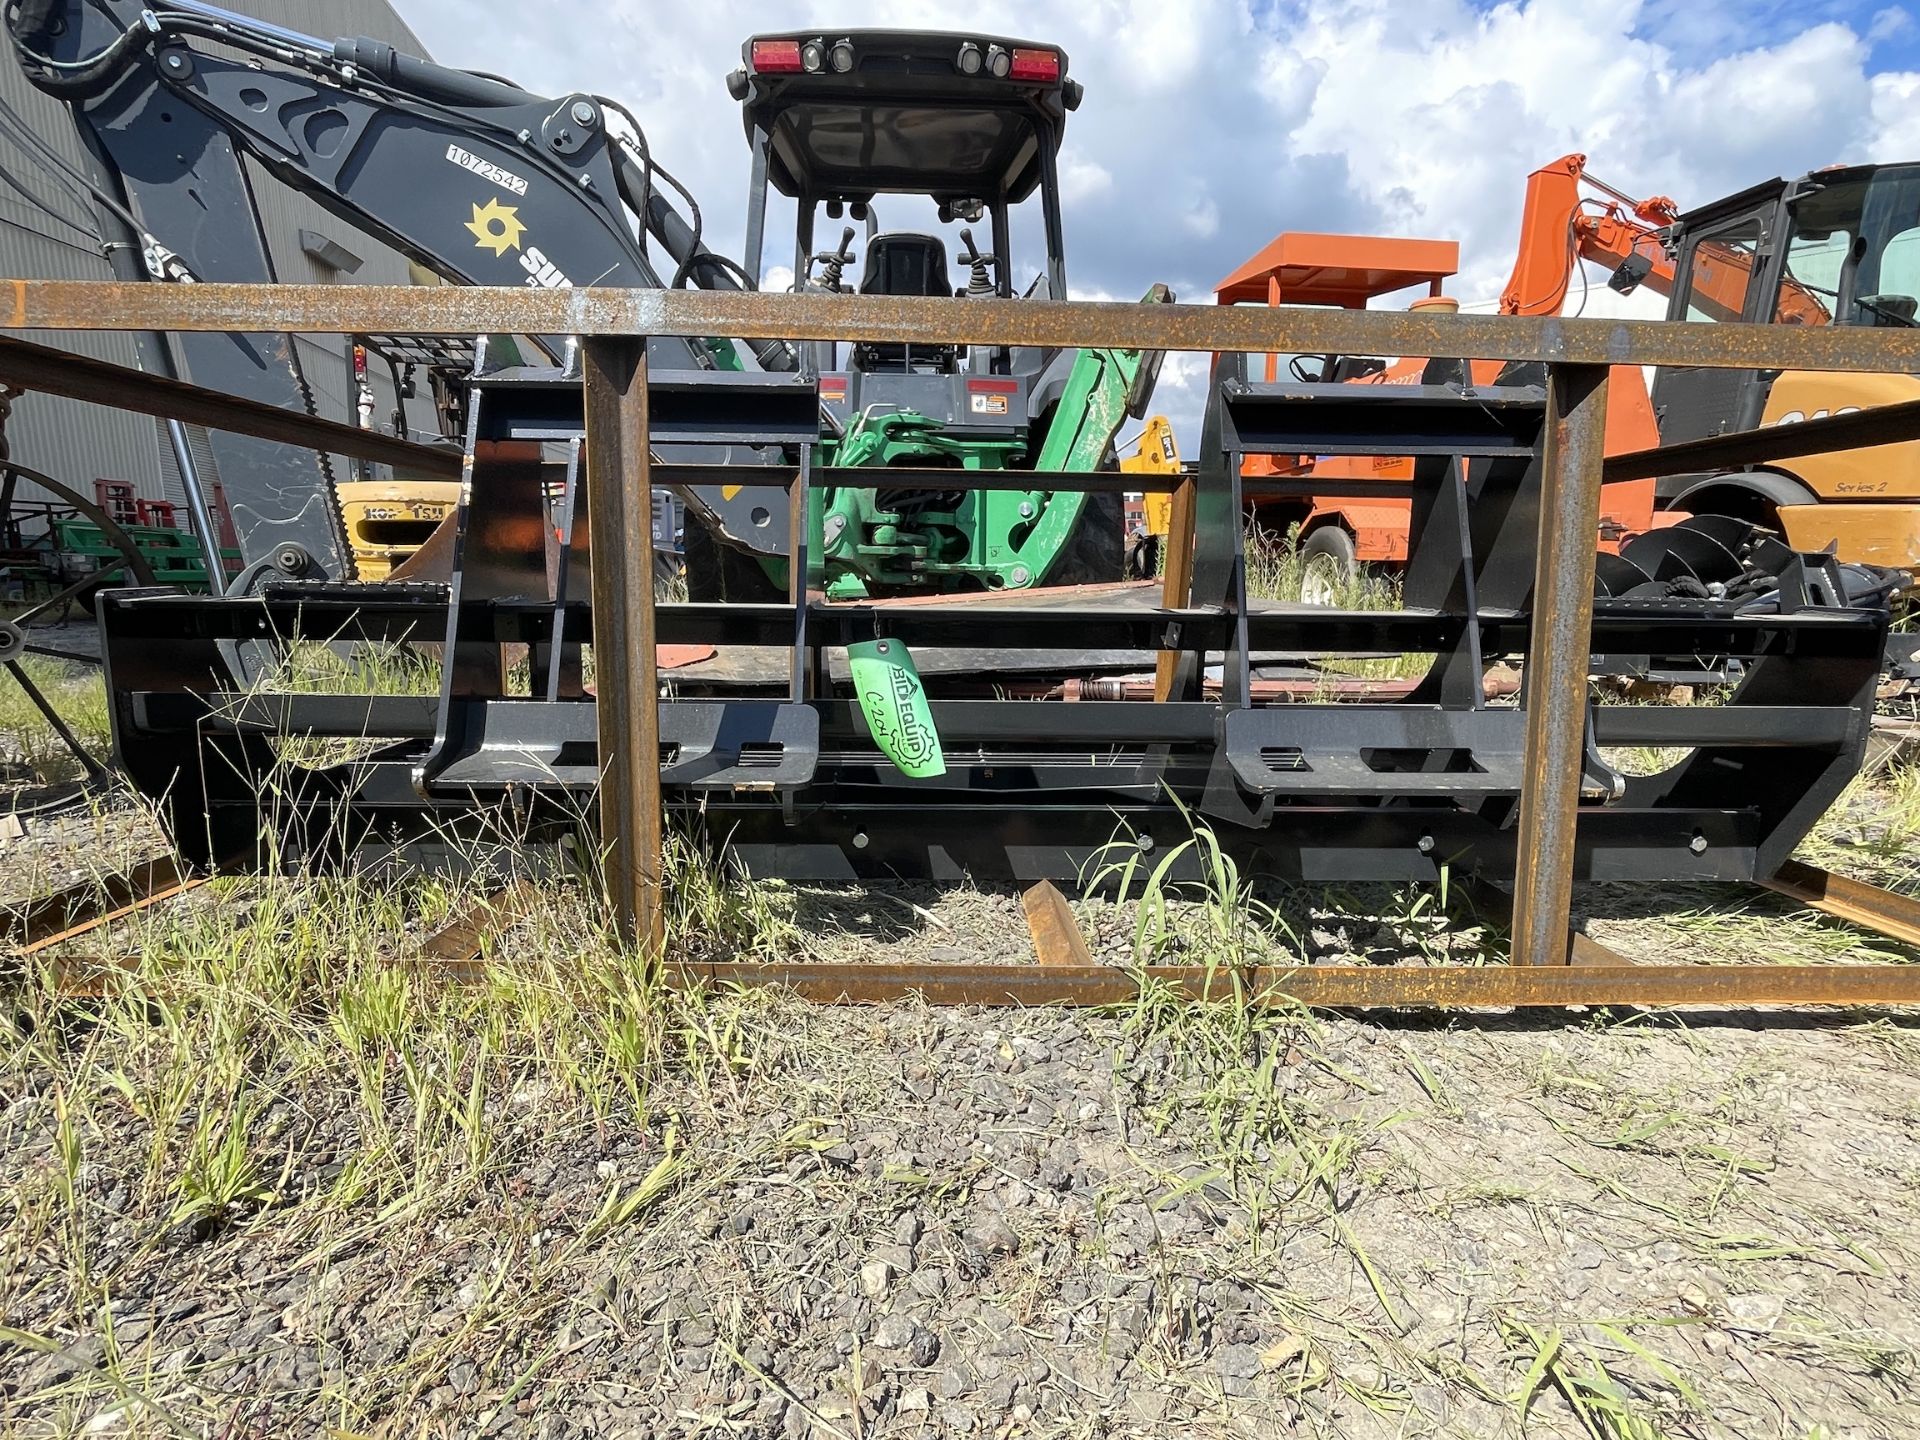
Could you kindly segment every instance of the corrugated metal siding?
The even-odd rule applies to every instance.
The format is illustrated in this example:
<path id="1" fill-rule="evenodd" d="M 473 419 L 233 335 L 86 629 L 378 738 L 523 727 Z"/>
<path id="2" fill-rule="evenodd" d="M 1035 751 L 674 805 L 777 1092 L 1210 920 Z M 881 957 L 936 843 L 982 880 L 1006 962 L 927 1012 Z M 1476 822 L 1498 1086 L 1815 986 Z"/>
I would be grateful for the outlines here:
<path id="1" fill-rule="evenodd" d="M 96 478 L 131 480 L 145 497 L 161 495 L 161 472 L 150 419 L 30 392 L 16 398 L 6 430 L 13 458 L 89 494 Z M 45 213 L 39 201 L 46 201 L 56 213 L 91 230 L 92 211 L 9 143 L 0 143 L 0 162 L 8 173 L 0 178 L 0 268 L 8 274 L 39 278 L 112 279 L 98 242 Z M 0 94 L 65 160 L 84 169 L 87 159 L 64 108 L 32 87 L 7 54 L 0 56 Z M 130 366 L 136 359 L 132 338 L 121 334 L 97 333 L 64 337 L 39 336 L 40 342 Z M 21 485 L 22 500 L 50 498 L 37 487 Z M 20 182 L 38 198 L 21 193 Z"/>
<path id="2" fill-rule="evenodd" d="M 18 398 L 7 431 L 15 458 L 89 493 L 95 478 L 132 479 L 141 495 L 184 500 L 164 430 L 153 420 L 41 395 Z M 409 283 L 408 261 L 249 164 L 250 176 L 277 275 L 291 283 Z M 19 182 L 73 220 L 92 225 L 91 212 L 4 139 L 0 141 L 0 273 L 39 278 L 109 279 L 112 274 L 96 243 L 44 214 L 37 200 L 20 193 Z M 426 51 L 386 0 L 223 0 L 229 9 L 321 36 L 367 35 L 418 55 Z M 0 94 L 61 156 L 85 172 L 90 166 L 65 108 L 30 85 L 8 54 L 0 54 Z M 297 344 L 319 415 L 344 422 L 355 419 L 355 400 L 347 379 L 347 340 L 342 337 L 302 337 Z M 39 337 L 46 342 L 129 366 L 137 362 L 130 336 L 103 334 Z M 314 261 L 299 246 L 298 231 L 318 230 L 362 259 L 352 276 L 341 276 Z M 374 367 L 377 424 L 386 422 L 397 402 L 383 368 Z M 189 435 L 204 474 L 214 479 L 203 433 Z M 408 418 L 415 426 L 432 426 L 431 405 L 416 400 Z M 335 457 L 336 477 L 351 478 L 347 463 Z M 22 499 L 38 495 L 22 486 Z"/>

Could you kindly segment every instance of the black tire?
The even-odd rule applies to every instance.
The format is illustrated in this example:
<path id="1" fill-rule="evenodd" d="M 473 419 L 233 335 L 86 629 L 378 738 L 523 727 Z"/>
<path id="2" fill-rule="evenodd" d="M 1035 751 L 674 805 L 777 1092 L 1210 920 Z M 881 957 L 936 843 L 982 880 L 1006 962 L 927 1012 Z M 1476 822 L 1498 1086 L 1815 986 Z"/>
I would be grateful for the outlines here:
<path id="1" fill-rule="evenodd" d="M 1156 579 L 1160 574 L 1162 537 L 1154 534 L 1143 534 L 1133 539 L 1127 547 L 1127 573 L 1130 580 Z"/>
<path id="2" fill-rule="evenodd" d="M 745 553 L 719 541 L 698 517 L 688 512 L 683 535 L 683 555 L 688 598 L 694 602 L 774 603 L 786 598 L 765 573 L 761 566 Z"/>
<path id="3" fill-rule="evenodd" d="M 1114 582 L 1125 579 L 1127 574 L 1124 499 L 1119 493 L 1088 494 L 1072 537 L 1042 581 L 1047 586 L 1060 586 Z"/>
<path id="4" fill-rule="evenodd" d="M 1300 546 L 1301 568 L 1300 603 L 1315 605 L 1333 604 L 1334 590 L 1341 585 L 1351 584 L 1360 572 L 1354 539 L 1340 524 L 1330 522 L 1310 532 Z"/>

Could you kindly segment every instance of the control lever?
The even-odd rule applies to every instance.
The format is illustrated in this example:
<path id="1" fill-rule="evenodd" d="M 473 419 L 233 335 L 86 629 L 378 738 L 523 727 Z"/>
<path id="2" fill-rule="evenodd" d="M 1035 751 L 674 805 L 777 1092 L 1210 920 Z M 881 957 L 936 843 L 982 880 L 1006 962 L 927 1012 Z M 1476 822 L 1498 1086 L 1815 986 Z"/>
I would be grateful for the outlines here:
<path id="1" fill-rule="evenodd" d="M 856 232 L 854 227 L 850 226 L 844 228 L 838 251 L 819 252 L 810 258 L 809 268 L 816 263 L 822 267 L 817 282 L 820 288 L 836 293 L 844 293 L 845 288 L 842 282 L 844 267 L 853 261 L 852 244 Z"/>
<path id="2" fill-rule="evenodd" d="M 977 248 L 970 227 L 960 230 L 960 238 L 966 248 L 960 260 L 970 267 L 970 278 L 965 293 L 966 298 L 990 297 L 999 293 L 993 270 L 1000 264 L 998 256 L 980 252 Z"/>

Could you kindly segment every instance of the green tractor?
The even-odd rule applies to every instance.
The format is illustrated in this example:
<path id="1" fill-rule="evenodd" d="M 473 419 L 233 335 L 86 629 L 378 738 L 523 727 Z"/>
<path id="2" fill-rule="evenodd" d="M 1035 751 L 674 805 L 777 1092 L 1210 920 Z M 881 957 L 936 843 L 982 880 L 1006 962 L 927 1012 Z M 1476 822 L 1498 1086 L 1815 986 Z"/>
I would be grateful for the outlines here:
<path id="1" fill-rule="evenodd" d="M 795 202 L 794 290 L 809 293 L 1013 299 L 1013 214 L 1032 199 L 1044 238 L 1045 268 L 1023 292 L 1028 299 L 1067 297 L 1057 160 L 1066 118 L 1082 96 L 1059 48 L 977 35 L 859 31 L 759 36 L 748 41 L 728 87 L 741 104 L 753 160 L 744 269 L 756 275 L 762 263 L 770 189 Z M 801 364 L 820 381 L 824 466 L 906 468 L 927 475 L 927 486 L 909 491 L 822 487 L 813 493 L 811 521 L 831 599 L 931 590 L 1007 590 L 1123 579 L 1125 539 L 1120 495 L 943 488 L 940 470 L 1088 471 L 1115 468 L 1114 436 L 1125 419 L 1144 415 L 1161 357 L 1140 351 L 803 343 Z M 783 593 L 788 545 L 781 521 L 751 491 L 702 493 L 720 533 L 690 514 L 686 542 L 691 598 L 761 600 Z M 939 233 L 882 230 L 876 197 L 920 197 L 941 227 L 958 226 L 955 248 Z M 815 243 L 821 216 L 849 221 L 831 249 Z M 1166 287 L 1154 286 L 1146 302 L 1170 301 Z M 975 240 L 975 226 L 987 228 L 987 249 Z"/>

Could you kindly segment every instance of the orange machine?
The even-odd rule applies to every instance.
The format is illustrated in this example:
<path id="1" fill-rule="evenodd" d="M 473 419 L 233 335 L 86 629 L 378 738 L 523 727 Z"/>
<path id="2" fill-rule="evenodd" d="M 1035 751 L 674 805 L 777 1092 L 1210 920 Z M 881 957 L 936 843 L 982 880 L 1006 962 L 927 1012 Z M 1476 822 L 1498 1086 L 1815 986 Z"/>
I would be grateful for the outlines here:
<path id="1" fill-rule="evenodd" d="M 1559 314 L 1580 260 L 1615 266 L 1609 286 L 1624 293 L 1643 283 L 1668 299 L 1670 320 L 1813 325 L 1913 326 L 1920 287 L 1920 230 L 1914 226 L 1920 166 L 1904 164 L 1831 167 L 1791 181 L 1774 180 L 1681 216 L 1669 198 L 1635 201 L 1588 173 L 1582 154 L 1557 159 L 1529 176 L 1518 255 L 1500 304 L 1503 314 Z M 1729 515 L 1779 533 L 1797 550 L 1834 549 L 1842 561 L 1889 565 L 1920 574 L 1920 444 L 1909 443 L 1786 459 L 1748 470 L 1664 477 L 1658 483 L 1658 502 L 1687 514 Z M 1816 372 L 1705 372 L 1677 369 L 1658 372 L 1653 391 L 1665 443 L 1920 399 L 1920 377 Z M 1640 385 L 1614 386 L 1611 404 Z"/>
<path id="2" fill-rule="evenodd" d="M 1624 294 L 1644 284 L 1660 295 L 1670 296 L 1680 279 L 1661 234 L 1680 219 L 1675 201 L 1661 195 L 1637 201 L 1586 171 L 1586 156 L 1570 153 L 1529 175 L 1515 266 L 1501 296 L 1500 313 L 1527 316 L 1560 314 L 1580 260 L 1616 267 L 1608 286 Z M 1754 280 L 1754 253 L 1708 239 L 1701 243 L 1692 258 L 1690 302 L 1699 320 L 1741 321 Z M 1831 322 L 1831 313 L 1813 290 L 1786 277 L 1773 316 L 1775 323 L 1824 325 Z M 1599 199 L 1584 194 L 1583 187 L 1599 192 Z"/>
<path id="3" fill-rule="evenodd" d="M 1287 232 L 1280 235 L 1215 287 L 1218 304 L 1258 303 L 1366 308 L 1373 299 L 1425 286 L 1427 295 L 1412 301 L 1412 308 L 1457 309 L 1457 302 L 1442 295 L 1443 283 L 1458 272 L 1456 242 Z M 1338 582 L 1362 566 L 1391 571 L 1405 562 L 1409 551 L 1410 498 L 1354 499 L 1318 495 L 1261 501 L 1256 520 L 1278 534 L 1297 526 L 1302 552 L 1302 598 L 1319 604 L 1331 599 Z M 1287 364 L 1294 378 L 1366 384 L 1419 384 L 1433 362 L 1340 356 L 1292 357 Z M 1404 457 L 1256 457 L 1245 462 L 1248 476 L 1291 475 L 1413 479 L 1413 461 Z M 1622 367 L 1632 379 L 1613 391 L 1606 430 L 1609 454 L 1657 444 L 1657 429 L 1640 372 Z M 1602 499 L 1602 546 L 1608 549 L 1654 525 L 1654 481 L 1646 480 L 1605 486 Z M 1473 362 L 1470 375 L 1475 384 L 1494 384 L 1504 366 L 1497 362 Z M 1281 356 L 1266 356 L 1266 379 L 1279 380 Z"/>

